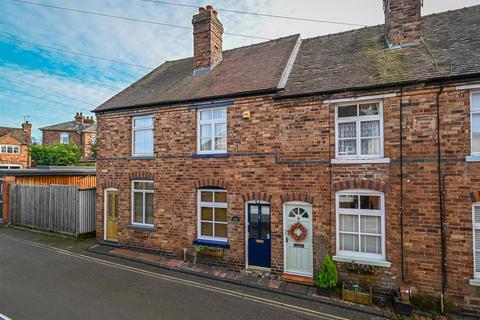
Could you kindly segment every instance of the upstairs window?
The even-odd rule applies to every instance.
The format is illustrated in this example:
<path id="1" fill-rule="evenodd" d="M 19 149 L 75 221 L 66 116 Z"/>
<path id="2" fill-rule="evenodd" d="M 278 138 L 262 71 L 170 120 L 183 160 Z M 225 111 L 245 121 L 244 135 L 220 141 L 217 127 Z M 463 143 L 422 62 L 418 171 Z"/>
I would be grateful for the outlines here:
<path id="1" fill-rule="evenodd" d="M 137 117 L 133 118 L 133 145 L 132 152 L 133 156 L 153 156 L 153 152 L 154 148 L 153 145 L 153 116 L 144 116 L 142 117 Z"/>
<path id="2" fill-rule="evenodd" d="M 209 189 L 198 190 L 198 235 L 199 239 L 207 239 L 227 242 L 227 193 L 225 190 Z"/>
<path id="3" fill-rule="evenodd" d="M 20 146 L 16 145 L 0 145 L 0 153 L 5 154 L 20 154 Z"/>
<path id="4" fill-rule="evenodd" d="M 383 125 L 382 106 L 379 102 L 371 103 L 363 103 L 341 106 L 336 107 L 336 158 L 379 158 L 383 157 Z"/>
<path id="5" fill-rule="evenodd" d="M 198 139 L 197 143 L 198 147 L 197 150 L 199 154 L 217 153 L 227 153 L 227 109 L 209 109 L 199 111 L 198 122 Z"/>
<path id="6" fill-rule="evenodd" d="M 69 142 L 69 134 L 67 133 L 61 133 L 60 136 L 60 143 L 63 144 L 68 144 Z"/>
<path id="7" fill-rule="evenodd" d="M 472 156 L 480 156 L 480 92 L 472 92 L 471 95 L 471 152 Z"/>

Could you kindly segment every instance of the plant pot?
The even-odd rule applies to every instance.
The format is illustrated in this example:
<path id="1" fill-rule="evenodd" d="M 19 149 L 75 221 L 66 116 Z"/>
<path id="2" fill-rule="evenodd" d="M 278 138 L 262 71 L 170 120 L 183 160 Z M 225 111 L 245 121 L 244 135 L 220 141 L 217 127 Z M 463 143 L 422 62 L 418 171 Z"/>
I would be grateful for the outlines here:
<path id="1" fill-rule="evenodd" d="M 323 288 L 317 287 L 316 290 L 316 294 L 320 296 L 322 296 L 331 297 L 333 294 L 335 290 L 334 288 Z"/>
<path id="2" fill-rule="evenodd" d="M 402 301 L 397 298 L 396 298 L 393 305 L 394 307 L 394 312 L 397 314 L 405 315 L 407 316 L 411 316 L 413 312 L 414 306 L 410 303 L 406 301 Z"/>
<path id="3" fill-rule="evenodd" d="M 371 292 L 369 293 L 365 293 L 353 291 L 347 289 L 343 287 L 342 290 L 342 298 L 343 300 L 352 302 L 365 305 L 371 305 L 372 303 L 372 297 Z"/>

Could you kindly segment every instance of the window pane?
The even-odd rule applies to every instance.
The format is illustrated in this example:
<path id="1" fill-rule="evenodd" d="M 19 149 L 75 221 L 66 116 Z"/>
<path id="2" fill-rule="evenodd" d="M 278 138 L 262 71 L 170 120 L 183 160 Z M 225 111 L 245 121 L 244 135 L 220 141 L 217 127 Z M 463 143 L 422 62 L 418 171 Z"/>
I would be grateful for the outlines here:
<path id="1" fill-rule="evenodd" d="M 227 131 L 226 123 L 218 123 L 220 124 L 215 124 L 215 136 L 220 137 L 222 137 L 226 136 L 226 129 Z"/>
<path id="2" fill-rule="evenodd" d="M 363 209 L 380 210 L 380 196 L 360 196 L 360 208 Z"/>
<path id="3" fill-rule="evenodd" d="M 339 225 L 339 229 L 340 231 L 353 232 L 358 232 L 358 216 L 356 215 L 346 215 L 342 214 L 340 215 L 339 216 L 340 220 Z"/>
<path id="4" fill-rule="evenodd" d="M 134 132 L 134 154 L 153 154 L 153 130 L 138 130 Z"/>
<path id="5" fill-rule="evenodd" d="M 354 195 L 340 195 L 339 198 L 339 204 L 340 208 L 344 208 L 355 209 L 359 208 L 358 203 L 358 196 Z"/>
<path id="6" fill-rule="evenodd" d="M 361 142 L 361 154 L 364 155 L 380 155 L 380 138 L 368 138 L 366 139 L 362 139 Z"/>
<path id="7" fill-rule="evenodd" d="M 381 254 L 381 237 L 375 236 L 366 236 L 362 235 L 361 238 L 361 251 L 367 253 Z"/>
<path id="8" fill-rule="evenodd" d="M 201 111 L 200 114 L 200 119 L 203 120 L 211 120 L 212 118 L 212 110 L 207 110 L 209 111 Z"/>
<path id="9" fill-rule="evenodd" d="M 226 138 L 215 138 L 215 150 L 226 150 Z"/>
<path id="10" fill-rule="evenodd" d="M 261 235 L 263 239 L 270 239 L 270 207 L 268 206 L 262 206 L 261 209 Z"/>
<path id="11" fill-rule="evenodd" d="M 153 224 L 154 222 L 154 194 L 152 193 L 146 193 L 145 196 L 145 223 L 148 224 Z"/>
<path id="12" fill-rule="evenodd" d="M 473 94 L 472 95 L 472 106 L 470 107 L 475 108 L 480 108 L 480 93 L 475 93 Z"/>
<path id="13" fill-rule="evenodd" d="M 359 251 L 358 244 L 358 235 L 348 234 L 340 234 L 340 249 L 343 250 L 350 251 L 354 251 L 358 252 Z"/>
<path id="14" fill-rule="evenodd" d="M 377 216 L 361 216 L 361 232 L 364 233 L 381 234 L 381 217 Z"/>
<path id="15" fill-rule="evenodd" d="M 338 154 L 341 155 L 355 155 L 357 154 L 356 147 L 356 140 L 341 140 L 339 141 L 339 145 Z"/>
<path id="16" fill-rule="evenodd" d="M 134 192 L 134 222 L 139 223 L 143 223 L 143 193 L 139 192 Z"/>
<path id="17" fill-rule="evenodd" d="M 201 146 L 201 150 L 212 150 L 212 139 L 210 138 L 201 138 L 200 140 Z"/>
<path id="18" fill-rule="evenodd" d="M 374 121 L 362 121 L 361 124 L 361 137 L 379 137 L 380 135 L 380 123 L 379 119 Z"/>
<path id="19" fill-rule="evenodd" d="M 222 203 L 227 203 L 227 192 L 215 192 L 215 202 Z"/>
<path id="20" fill-rule="evenodd" d="M 346 106 L 338 107 L 338 116 L 339 118 L 346 117 L 356 117 L 357 115 L 357 106 L 355 105 L 353 106 Z"/>
<path id="21" fill-rule="evenodd" d="M 145 127 L 149 127 L 153 126 L 153 118 L 151 117 L 147 117 L 149 118 L 138 118 L 134 119 L 134 127 L 136 128 Z"/>
<path id="22" fill-rule="evenodd" d="M 206 236 L 213 236 L 213 223 L 203 222 L 201 224 L 201 235 Z"/>
<path id="23" fill-rule="evenodd" d="M 205 124 L 207 125 L 201 125 L 200 135 L 202 138 L 211 137 L 212 135 L 212 126 L 209 124 Z"/>
<path id="24" fill-rule="evenodd" d="M 217 224 L 219 223 L 215 224 L 215 237 L 221 237 L 226 238 L 227 236 L 227 224 Z"/>
<path id="25" fill-rule="evenodd" d="M 213 119 L 226 119 L 226 109 L 221 109 L 219 110 L 213 110 Z"/>
<path id="26" fill-rule="evenodd" d="M 258 238 L 259 236 L 259 217 L 258 206 L 250 206 L 250 215 L 249 219 L 251 220 L 249 221 L 250 227 L 250 231 L 249 229 L 250 234 L 249 236 L 253 238 Z"/>
<path id="27" fill-rule="evenodd" d="M 144 185 L 145 190 L 154 190 L 154 183 L 152 182 L 145 182 Z"/>
<path id="28" fill-rule="evenodd" d="M 225 208 L 215 208 L 215 221 L 218 222 L 227 222 L 227 209 Z"/>
<path id="29" fill-rule="evenodd" d="M 213 202 L 213 192 L 209 191 L 201 191 L 201 201 L 204 202 Z"/>
<path id="30" fill-rule="evenodd" d="M 472 129 L 471 127 L 472 133 L 472 152 L 480 152 L 480 113 L 473 113 L 472 116 Z"/>
<path id="31" fill-rule="evenodd" d="M 378 115 L 379 113 L 379 104 L 377 103 L 374 103 L 370 104 L 364 104 L 359 106 L 359 114 L 360 116 L 371 115 Z"/>
<path id="32" fill-rule="evenodd" d="M 338 136 L 340 139 L 347 138 L 355 138 L 356 136 L 356 123 L 354 122 L 349 122 L 347 123 L 339 123 L 338 126 L 339 133 L 338 131 Z"/>
<path id="33" fill-rule="evenodd" d="M 201 220 L 204 220 L 213 221 L 213 208 L 207 207 L 202 207 L 201 210 Z"/>
<path id="34" fill-rule="evenodd" d="M 144 187 L 144 182 L 134 182 L 134 189 L 140 190 L 142 189 L 143 191 Z"/>
<path id="35" fill-rule="evenodd" d="M 108 214 L 110 217 L 114 217 L 115 216 L 114 211 L 114 197 L 112 193 L 107 193 L 108 199 Z"/>

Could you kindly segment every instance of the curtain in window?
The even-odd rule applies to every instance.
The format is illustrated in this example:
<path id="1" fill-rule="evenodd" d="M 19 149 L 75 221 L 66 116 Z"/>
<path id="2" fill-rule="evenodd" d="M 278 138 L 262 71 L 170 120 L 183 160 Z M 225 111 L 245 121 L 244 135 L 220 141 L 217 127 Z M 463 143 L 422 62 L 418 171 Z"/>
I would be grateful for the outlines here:
<path id="1" fill-rule="evenodd" d="M 380 154 L 380 123 L 379 119 L 374 121 L 367 121 L 361 122 L 361 135 L 362 139 L 361 144 L 361 155 L 375 155 Z"/>

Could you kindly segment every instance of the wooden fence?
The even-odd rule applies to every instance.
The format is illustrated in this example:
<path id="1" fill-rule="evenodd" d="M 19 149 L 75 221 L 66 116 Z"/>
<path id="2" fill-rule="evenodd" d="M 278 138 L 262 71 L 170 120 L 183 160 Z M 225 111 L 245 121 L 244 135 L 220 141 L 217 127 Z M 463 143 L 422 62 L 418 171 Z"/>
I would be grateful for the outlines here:
<path id="1" fill-rule="evenodd" d="M 80 190 L 74 186 L 61 185 L 41 186 L 29 186 L 14 184 L 9 185 L 9 209 L 10 223 L 34 228 L 77 236 L 84 233 L 89 233 L 95 231 L 95 190 Z"/>

